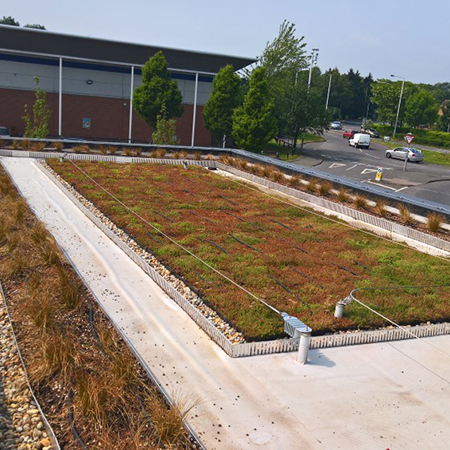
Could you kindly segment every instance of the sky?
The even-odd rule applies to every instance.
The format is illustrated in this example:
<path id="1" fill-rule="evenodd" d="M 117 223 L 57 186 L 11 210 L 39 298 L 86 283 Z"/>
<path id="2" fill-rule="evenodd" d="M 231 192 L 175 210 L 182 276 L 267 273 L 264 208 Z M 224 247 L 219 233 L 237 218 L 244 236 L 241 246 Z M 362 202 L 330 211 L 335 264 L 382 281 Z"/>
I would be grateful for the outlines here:
<path id="1" fill-rule="evenodd" d="M 450 0 L 430 0 L 426 2 L 414 0 L 379 0 L 372 2 L 349 0 L 308 0 L 258 0 L 157 0 L 79 0 L 75 1 L 61 0 L 19 0 L 11 1 L 1 0 L 0 16 L 12 16 L 23 25 L 30 23 L 41 23 L 50 31 L 153 45 L 248 57 L 256 57 L 261 54 L 266 44 L 277 36 L 280 25 L 285 19 L 296 25 L 297 36 L 303 36 L 308 49 L 319 48 L 318 66 L 323 70 L 336 67 L 343 73 L 352 68 L 365 76 L 370 72 L 376 78 L 388 78 L 392 73 L 416 83 L 450 82 Z"/>

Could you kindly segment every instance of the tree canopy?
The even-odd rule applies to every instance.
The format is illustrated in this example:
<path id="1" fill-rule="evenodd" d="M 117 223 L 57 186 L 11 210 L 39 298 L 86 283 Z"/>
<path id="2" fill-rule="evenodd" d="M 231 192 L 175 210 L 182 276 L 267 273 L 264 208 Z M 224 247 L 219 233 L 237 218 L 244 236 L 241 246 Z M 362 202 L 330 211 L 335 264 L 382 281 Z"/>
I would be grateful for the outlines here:
<path id="1" fill-rule="evenodd" d="M 5 16 L 4 15 L 2 19 L 0 19 L 0 24 L 14 26 L 20 26 L 20 23 L 10 16 L 7 17 Z"/>
<path id="2" fill-rule="evenodd" d="M 421 89 L 409 97 L 406 103 L 405 120 L 410 127 L 417 127 L 433 125 L 437 121 L 438 105 L 433 94 L 424 89 Z"/>
<path id="3" fill-rule="evenodd" d="M 206 127 L 216 139 L 222 139 L 223 136 L 231 136 L 232 132 L 233 113 L 240 103 L 240 96 L 241 82 L 239 77 L 234 73 L 234 69 L 230 64 L 220 69 L 213 81 L 212 90 L 203 110 L 203 114 Z"/>
<path id="4" fill-rule="evenodd" d="M 166 59 L 161 51 L 150 58 L 144 65 L 142 71 L 142 84 L 135 89 L 133 99 L 133 106 L 138 115 L 149 125 L 155 128 L 158 120 L 158 116 L 163 114 L 163 104 L 165 109 L 165 118 L 180 117 L 184 111 L 182 104 L 182 96 L 176 81 L 170 78 L 170 74 L 168 70 L 168 64 Z"/>
<path id="5" fill-rule="evenodd" d="M 274 103 L 270 95 L 266 70 L 263 66 L 253 70 L 249 83 L 249 89 L 244 99 L 243 105 L 237 108 L 233 115 L 233 136 L 238 146 L 243 149 L 255 151 L 259 150 L 272 139 L 277 135 L 278 127 L 274 114 Z"/>

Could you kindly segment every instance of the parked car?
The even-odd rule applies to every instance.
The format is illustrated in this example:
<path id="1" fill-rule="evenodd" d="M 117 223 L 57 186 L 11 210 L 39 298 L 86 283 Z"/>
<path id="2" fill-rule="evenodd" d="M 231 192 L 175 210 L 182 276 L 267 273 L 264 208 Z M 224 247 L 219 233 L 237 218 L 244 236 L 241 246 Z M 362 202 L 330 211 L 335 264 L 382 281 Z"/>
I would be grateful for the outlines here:
<path id="1" fill-rule="evenodd" d="M 342 129 L 342 125 L 340 121 L 335 121 L 331 123 L 330 127 L 331 129 L 340 130 Z"/>
<path id="2" fill-rule="evenodd" d="M 366 134 L 370 135 L 373 138 L 379 138 L 380 136 L 380 135 L 375 129 L 371 128 L 364 130 Z"/>
<path id="3" fill-rule="evenodd" d="M 5 138 L 10 137 L 10 132 L 8 128 L 3 126 L 0 126 L 0 138 L 3 137 Z"/>
<path id="4" fill-rule="evenodd" d="M 356 133 L 360 133 L 359 132 L 358 130 L 345 130 L 343 134 L 343 138 L 345 138 L 349 139 L 353 137 Z"/>
<path id="5" fill-rule="evenodd" d="M 349 146 L 353 146 L 356 148 L 367 148 L 367 150 L 370 146 L 370 142 L 371 138 L 369 135 L 360 133 L 356 133 L 348 142 Z"/>
<path id="6" fill-rule="evenodd" d="M 421 162 L 424 160 L 424 156 L 422 152 L 416 148 L 398 147 L 398 148 L 386 150 L 385 156 L 388 158 L 392 158 L 404 160 L 407 158 L 409 162 Z"/>

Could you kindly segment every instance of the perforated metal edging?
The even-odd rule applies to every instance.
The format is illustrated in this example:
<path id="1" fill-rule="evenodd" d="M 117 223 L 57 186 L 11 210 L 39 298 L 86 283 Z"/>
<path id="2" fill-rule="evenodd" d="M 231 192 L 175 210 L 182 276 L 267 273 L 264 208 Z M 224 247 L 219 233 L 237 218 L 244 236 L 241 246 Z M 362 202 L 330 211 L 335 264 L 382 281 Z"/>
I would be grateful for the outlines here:
<path id="1" fill-rule="evenodd" d="M 108 228 L 71 193 L 67 189 L 53 174 L 40 164 L 37 164 L 39 168 L 65 193 L 72 202 L 137 264 L 178 304 L 182 307 L 197 324 L 231 357 L 244 357 L 298 351 L 299 338 L 293 338 L 238 344 L 233 344 L 218 330 L 191 304 L 162 277 Z M 411 334 L 402 330 L 385 328 L 380 330 L 353 332 L 311 337 L 310 344 L 310 349 L 327 348 L 348 345 L 355 345 L 407 339 L 412 339 Z M 426 337 L 450 334 L 450 323 L 434 324 L 420 326 L 409 327 L 410 333 L 416 333 L 420 337 Z M 163 283 L 159 285 L 160 278 Z M 155 279 L 152 274 L 156 274 Z M 193 317 L 190 312 L 194 313 Z"/>
<path id="2" fill-rule="evenodd" d="M 32 397 L 41 416 L 44 422 L 47 434 L 50 441 L 53 449 L 61 450 L 58 440 L 40 405 L 40 404 L 35 395 L 29 379 L 25 364 L 18 343 L 14 330 L 12 321 L 7 304 L 5 295 L 2 284 L 0 281 L 0 292 L 11 329 L 14 343 L 16 347 L 18 354 L 24 373 L 26 381 Z"/>
<path id="3" fill-rule="evenodd" d="M 337 213 L 382 229 L 400 236 L 408 238 L 435 248 L 439 250 L 450 252 L 450 242 L 439 238 L 405 226 L 389 220 L 371 215 L 319 197 L 271 181 L 261 177 L 256 176 L 216 161 L 217 168 L 218 167 L 240 177 L 274 190 L 313 204 Z"/>

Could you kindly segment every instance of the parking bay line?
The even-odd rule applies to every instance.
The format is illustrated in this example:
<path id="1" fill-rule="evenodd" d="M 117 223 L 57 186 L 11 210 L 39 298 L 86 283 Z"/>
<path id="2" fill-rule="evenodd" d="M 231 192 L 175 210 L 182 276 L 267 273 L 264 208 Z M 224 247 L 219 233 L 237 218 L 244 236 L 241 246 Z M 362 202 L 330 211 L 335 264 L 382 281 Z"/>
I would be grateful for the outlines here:
<path id="1" fill-rule="evenodd" d="M 370 180 L 364 180 L 361 182 L 366 182 L 374 185 L 379 186 L 392 190 L 396 192 L 399 192 L 403 190 L 408 188 L 410 186 L 405 186 L 401 188 L 397 189 L 380 183 L 378 182 L 374 182 Z"/>

